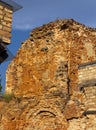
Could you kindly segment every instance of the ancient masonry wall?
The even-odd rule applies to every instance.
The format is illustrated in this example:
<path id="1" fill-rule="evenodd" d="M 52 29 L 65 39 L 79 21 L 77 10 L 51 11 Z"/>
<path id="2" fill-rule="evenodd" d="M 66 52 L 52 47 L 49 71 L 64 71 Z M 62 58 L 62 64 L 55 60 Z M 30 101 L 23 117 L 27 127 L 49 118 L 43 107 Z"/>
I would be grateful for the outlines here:
<path id="1" fill-rule="evenodd" d="M 79 66 L 78 74 L 79 80 L 78 84 L 79 82 L 79 87 L 82 93 L 84 93 L 85 99 L 85 105 L 88 110 L 96 110 L 96 62 L 93 62 L 85 64 Z"/>
<path id="2" fill-rule="evenodd" d="M 72 37 L 73 40 L 71 41 L 69 45 L 70 45 L 70 55 L 68 60 L 69 64 L 69 69 L 68 67 L 70 82 L 70 93 L 74 93 L 74 91 L 78 91 L 79 90 L 78 87 L 78 65 L 83 64 L 88 62 L 92 62 L 92 61 L 96 60 L 95 50 L 96 50 L 95 44 L 95 40 L 94 40 L 93 36 L 90 36 L 92 35 L 85 33 L 84 35 L 84 31 L 82 35 L 82 32 L 80 37 L 76 34 L 73 35 L 72 33 L 70 37 Z M 93 38 L 93 42 L 92 39 L 92 37 Z M 89 37 L 87 36 L 89 35 Z M 95 33 L 94 34 L 95 36 Z M 75 36 L 76 35 L 78 36 Z"/>
<path id="3" fill-rule="evenodd" d="M 33 30 L 29 38 L 23 43 L 16 56 L 11 63 L 8 68 L 6 74 L 6 93 L 11 93 L 15 95 L 15 99 L 6 104 L 6 103 L 1 100 L 0 111 L 1 109 L 0 121 L 1 123 L 0 130 L 11 130 L 19 129 L 30 130 L 30 129 L 39 130 L 96 130 L 96 114 L 86 114 L 85 112 L 89 110 L 96 113 L 96 106 L 95 102 L 96 96 L 95 90 L 96 70 L 96 65 L 94 61 L 96 60 L 96 30 L 88 28 L 78 23 L 73 20 L 59 20 L 47 24 Z M 80 65 L 80 64 L 90 62 L 90 64 L 86 64 Z M 78 64 L 80 69 L 78 71 Z"/>
<path id="4" fill-rule="evenodd" d="M 0 1 L 0 39 L 5 43 L 10 43 L 11 41 L 10 40 L 11 36 L 11 32 L 12 20 L 12 11 L 13 13 L 12 9 L 8 6 L 4 4 L 3 5 Z"/>
<path id="5" fill-rule="evenodd" d="M 68 76 L 70 81 L 68 82 L 70 87 L 70 93 L 73 94 L 75 90 L 76 92 L 79 90 L 78 85 L 78 65 L 96 60 L 96 34 L 96 30 L 88 28 L 82 24 L 78 23 L 71 19 L 67 20 L 63 20 L 58 20 L 54 22 L 52 22 L 37 28 L 33 30 L 30 36 L 22 45 L 17 54 L 16 58 L 12 61 L 7 70 L 6 75 L 6 92 L 11 93 L 9 92 L 16 93 L 26 95 L 26 92 L 30 91 L 30 93 L 35 90 L 35 93 L 38 89 L 41 90 L 41 86 L 45 85 L 45 81 L 48 82 L 55 82 L 54 78 L 53 78 L 57 68 L 57 64 L 67 61 L 68 65 Z M 43 78 L 45 79 L 45 71 L 47 76 L 46 77 L 47 80 L 44 81 Z M 49 64 L 51 63 L 52 65 Z"/>

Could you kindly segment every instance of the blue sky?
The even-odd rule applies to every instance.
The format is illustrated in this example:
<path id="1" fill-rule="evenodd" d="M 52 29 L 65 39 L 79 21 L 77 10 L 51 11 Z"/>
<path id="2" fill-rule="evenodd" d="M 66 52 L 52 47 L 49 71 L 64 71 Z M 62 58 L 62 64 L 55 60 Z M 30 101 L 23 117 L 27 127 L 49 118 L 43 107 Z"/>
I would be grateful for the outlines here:
<path id="1" fill-rule="evenodd" d="M 72 18 L 88 26 L 95 27 L 96 27 L 96 0 L 14 0 L 14 1 L 24 7 L 20 10 L 14 13 L 13 16 L 12 35 L 11 44 L 7 47 L 10 52 L 12 53 L 10 58 L 12 59 L 12 56 L 15 56 L 18 49 L 21 45 L 21 42 L 25 40 L 29 35 L 32 29 L 34 28 L 42 25 L 60 18 Z M 0 65 L 0 72 L 2 76 L 2 82 L 3 88 L 5 85 L 5 72 L 7 67 L 10 62 L 10 61 L 8 58 L 7 61 Z"/>
<path id="2" fill-rule="evenodd" d="M 17 11 L 14 15 L 13 22 L 13 27 L 15 28 L 28 29 L 33 28 L 37 26 L 39 26 L 43 24 L 54 20 L 58 18 L 74 18 L 74 19 L 90 26 L 95 26 L 96 24 L 96 0 L 13 0 L 23 6 L 23 9 L 18 12 Z"/>

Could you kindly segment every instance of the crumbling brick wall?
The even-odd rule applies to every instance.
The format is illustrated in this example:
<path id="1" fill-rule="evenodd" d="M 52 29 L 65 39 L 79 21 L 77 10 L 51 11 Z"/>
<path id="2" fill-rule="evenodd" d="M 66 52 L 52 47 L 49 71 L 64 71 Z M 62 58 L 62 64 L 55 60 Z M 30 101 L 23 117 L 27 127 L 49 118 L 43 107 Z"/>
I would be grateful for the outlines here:
<path id="1" fill-rule="evenodd" d="M 62 20 L 57 20 L 54 22 L 52 22 L 37 28 L 33 30 L 30 36 L 23 44 L 19 50 L 16 57 L 9 66 L 6 75 L 7 73 L 6 80 L 7 80 L 6 85 L 6 91 L 14 92 L 16 93 L 15 89 L 17 90 L 18 88 L 18 92 L 22 93 L 24 91 L 29 90 L 35 87 L 34 83 L 38 81 L 37 86 L 42 86 L 40 81 L 39 83 L 38 79 L 42 79 L 41 75 L 46 69 L 50 70 L 49 75 L 48 75 L 52 81 L 52 79 L 53 79 L 57 64 L 60 61 L 64 62 L 65 60 L 68 64 L 68 74 L 70 90 L 70 94 L 73 94 L 74 92 L 79 90 L 78 85 L 78 65 L 85 63 L 89 61 L 94 61 L 96 58 L 96 51 L 95 47 L 96 43 L 96 30 L 91 28 L 89 28 L 77 22 L 72 19 L 66 19 Z M 52 62 L 53 60 L 55 64 L 51 66 L 50 63 L 52 64 L 51 60 Z M 33 79 L 32 74 L 36 76 L 36 78 L 33 75 Z M 13 88 L 11 87 L 9 86 L 13 86 Z M 36 87 L 36 88 L 40 88 L 38 87 Z M 36 69 L 36 74 L 35 72 Z"/>
<path id="2" fill-rule="evenodd" d="M 10 40 L 11 36 L 11 32 L 12 20 L 12 14 L 13 12 L 11 8 L 7 5 L 1 2 L 0 3 L 0 40 L 2 40 L 2 42 L 6 43 L 10 43 L 11 41 Z"/>
<path id="3" fill-rule="evenodd" d="M 69 71 L 70 85 L 71 89 L 70 87 L 70 93 L 73 93 L 73 91 L 78 91 L 78 65 L 96 60 L 95 49 L 96 40 L 94 38 L 96 34 L 95 30 L 93 29 L 94 30 L 90 30 L 90 27 L 88 30 L 88 28 L 86 29 L 82 26 L 80 26 L 80 30 L 74 32 L 74 31 L 69 34 L 71 42 L 69 42 L 70 50 L 69 48 L 70 56 L 70 57 L 68 61 L 69 61 Z M 76 27 L 77 26 L 73 27 L 76 28 Z"/>
<path id="4" fill-rule="evenodd" d="M 78 83 L 80 91 L 84 94 L 84 99 L 85 97 L 84 103 L 87 110 L 96 110 L 96 62 L 91 62 L 89 63 L 80 65 L 79 68 L 78 73 L 79 81 Z"/>
<path id="5" fill-rule="evenodd" d="M 86 97 L 84 95 L 88 93 L 93 97 L 95 96 L 93 92 L 95 88 L 95 85 L 85 88 L 85 94 L 81 86 L 83 78 L 80 78 L 80 74 L 84 68 L 80 67 L 78 72 L 78 66 L 83 63 L 89 62 L 96 60 L 96 52 L 95 48 L 96 42 L 96 30 L 85 26 L 71 19 L 64 20 L 57 20 L 48 24 L 44 25 L 33 30 L 29 38 L 24 42 L 22 44 L 16 56 L 8 67 L 6 74 L 6 92 L 10 94 L 11 93 L 15 94 L 15 99 L 11 101 L 6 106 L 6 103 L 2 101 L 0 107 L 1 111 L 2 109 L 0 118 L 1 126 L 0 128 L 3 130 L 23 129 L 46 130 L 50 129 L 51 130 L 86 130 L 90 129 L 95 130 L 96 128 L 96 115 L 87 115 L 84 113 L 89 106 L 90 102 L 87 103 Z M 87 73 L 86 78 L 90 73 L 88 69 L 84 69 L 83 74 L 86 72 Z M 93 76 L 96 72 L 93 72 L 92 71 L 90 80 L 93 80 Z M 93 71 L 93 66 L 90 65 L 91 69 Z M 78 82 L 80 83 L 78 86 Z"/>

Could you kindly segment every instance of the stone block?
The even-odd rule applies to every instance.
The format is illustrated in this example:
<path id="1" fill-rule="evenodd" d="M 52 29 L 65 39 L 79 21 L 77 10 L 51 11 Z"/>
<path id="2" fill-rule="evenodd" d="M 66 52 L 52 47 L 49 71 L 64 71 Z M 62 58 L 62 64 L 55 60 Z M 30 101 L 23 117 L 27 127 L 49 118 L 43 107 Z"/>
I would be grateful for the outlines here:
<path id="1" fill-rule="evenodd" d="M 10 38 L 11 36 L 12 35 L 8 32 L 1 30 L 0 29 L 0 34 L 3 38 L 4 37 Z"/>
<path id="2" fill-rule="evenodd" d="M 4 42 L 9 44 L 10 42 L 11 44 L 11 39 L 3 36 L 2 39 Z"/>
<path id="3" fill-rule="evenodd" d="M 0 23 L 0 29 L 2 30 L 3 27 Z"/>
<path id="4" fill-rule="evenodd" d="M 0 4 L 0 9 L 3 9 L 5 7 L 1 5 Z"/>
<path id="5" fill-rule="evenodd" d="M 12 29 L 6 26 L 4 26 L 2 30 L 6 31 L 10 33 Z"/>
<path id="6" fill-rule="evenodd" d="M 12 22 L 12 18 L 7 17 L 9 16 L 4 16 L 4 21 L 11 22 Z"/>
<path id="7" fill-rule="evenodd" d="M 4 10 L 4 11 L 12 14 L 13 13 L 12 9 L 9 9 L 5 7 Z"/>
<path id="8" fill-rule="evenodd" d="M 1 13 L 0 15 L 0 19 L 3 19 L 3 15 Z"/>
<path id="9" fill-rule="evenodd" d="M 12 24 L 12 22 L 6 21 L 1 20 L 3 21 L 1 21 L 2 25 L 3 25 L 11 28 Z"/>

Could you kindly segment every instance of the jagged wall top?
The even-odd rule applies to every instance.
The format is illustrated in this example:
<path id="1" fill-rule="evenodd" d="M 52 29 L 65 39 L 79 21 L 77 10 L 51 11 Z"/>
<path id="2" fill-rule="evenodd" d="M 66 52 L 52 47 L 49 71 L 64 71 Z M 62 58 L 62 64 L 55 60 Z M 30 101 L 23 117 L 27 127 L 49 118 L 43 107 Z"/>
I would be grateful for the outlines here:
<path id="1" fill-rule="evenodd" d="M 80 31 L 82 28 L 82 31 L 86 32 L 86 31 L 90 33 L 91 35 L 92 32 L 96 33 L 96 28 L 93 28 L 86 26 L 85 25 L 78 22 L 73 19 L 59 19 L 53 22 L 47 23 L 49 24 L 46 24 L 42 25 L 44 26 L 38 27 L 34 29 L 33 30 L 31 34 L 31 36 L 35 39 L 40 39 L 38 38 L 43 37 L 48 35 L 52 35 L 53 34 L 52 30 L 56 29 L 57 27 L 57 29 L 63 31 L 61 30 L 65 31 L 63 30 L 71 31 L 73 34 L 73 32 Z M 51 29 L 51 33 L 50 31 Z"/>

